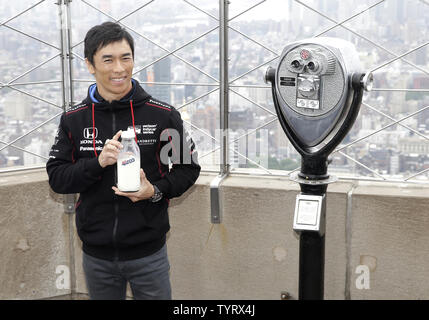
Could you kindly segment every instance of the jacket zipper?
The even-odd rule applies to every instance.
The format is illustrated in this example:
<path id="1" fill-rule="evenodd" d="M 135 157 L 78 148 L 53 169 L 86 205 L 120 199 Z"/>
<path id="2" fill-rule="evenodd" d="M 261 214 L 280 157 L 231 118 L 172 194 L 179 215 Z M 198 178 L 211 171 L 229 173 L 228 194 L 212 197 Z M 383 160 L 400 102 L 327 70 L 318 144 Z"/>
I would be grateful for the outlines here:
<path id="1" fill-rule="evenodd" d="M 119 253 L 117 243 L 116 237 L 117 235 L 118 222 L 119 208 L 118 198 L 116 194 L 114 194 L 114 208 L 115 218 L 112 236 L 113 244 L 115 252 L 115 256 L 114 257 L 115 261 L 117 261 L 119 257 Z M 112 107 L 111 105 L 112 119 L 112 127 L 113 131 L 112 136 L 116 133 L 116 117 Z M 116 164 L 114 168 L 115 176 L 115 184 L 117 180 L 117 167 Z"/>
<path id="2" fill-rule="evenodd" d="M 115 252 L 114 259 L 116 261 L 118 261 L 119 255 L 119 253 L 117 245 L 116 238 L 118 222 L 118 213 L 119 209 L 118 206 L 119 206 L 115 195 L 114 209 L 115 211 L 115 218 L 113 230 L 113 236 L 112 234 L 113 239 L 113 243 Z"/>

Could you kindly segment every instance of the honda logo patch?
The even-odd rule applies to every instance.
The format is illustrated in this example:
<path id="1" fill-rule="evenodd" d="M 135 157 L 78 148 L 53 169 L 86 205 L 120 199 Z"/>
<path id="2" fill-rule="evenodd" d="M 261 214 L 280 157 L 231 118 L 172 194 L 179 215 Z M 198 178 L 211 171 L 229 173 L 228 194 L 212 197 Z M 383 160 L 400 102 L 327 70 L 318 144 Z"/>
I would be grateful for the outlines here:
<path id="1" fill-rule="evenodd" d="M 96 128 L 92 128 L 92 127 L 90 128 L 85 128 L 83 132 L 83 135 L 85 139 L 93 139 L 97 138 L 98 134 L 98 129 Z"/>

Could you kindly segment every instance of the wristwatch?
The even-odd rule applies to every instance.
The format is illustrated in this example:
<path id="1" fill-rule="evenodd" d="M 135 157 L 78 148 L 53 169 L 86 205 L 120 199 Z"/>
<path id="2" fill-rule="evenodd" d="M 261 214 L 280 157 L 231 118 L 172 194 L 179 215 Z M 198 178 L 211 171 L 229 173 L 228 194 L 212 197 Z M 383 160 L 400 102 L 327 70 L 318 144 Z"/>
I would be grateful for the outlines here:
<path id="1" fill-rule="evenodd" d="M 161 200 L 163 196 L 163 194 L 156 185 L 153 185 L 154 189 L 154 195 L 150 198 L 148 199 L 152 202 L 157 202 Z"/>

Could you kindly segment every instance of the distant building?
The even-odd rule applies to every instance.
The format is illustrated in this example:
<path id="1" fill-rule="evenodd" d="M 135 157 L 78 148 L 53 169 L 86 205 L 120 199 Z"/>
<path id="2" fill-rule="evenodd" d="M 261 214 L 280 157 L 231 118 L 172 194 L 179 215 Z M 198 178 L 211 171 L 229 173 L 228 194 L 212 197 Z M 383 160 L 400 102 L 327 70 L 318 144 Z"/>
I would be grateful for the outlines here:
<path id="1" fill-rule="evenodd" d="M 249 129 L 253 128 L 254 124 L 254 119 L 251 110 L 248 108 L 244 108 L 240 110 L 230 111 L 229 116 L 229 127 L 235 130 L 240 129 Z"/>
<path id="2" fill-rule="evenodd" d="M 426 66 L 428 60 L 427 59 L 427 46 L 425 46 L 416 51 L 416 63 L 419 65 Z M 426 78 L 427 80 L 427 77 Z"/>
<path id="3" fill-rule="evenodd" d="M 171 83 L 171 65 L 170 58 L 166 57 L 151 67 L 146 70 L 146 72 L 142 72 L 141 78 L 142 82 L 150 82 L 155 84 L 146 84 L 145 86 L 149 94 L 150 94 L 155 98 L 167 103 L 171 104 L 171 85 L 157 84 L 155 83 Z"/>
<path id="4" fill-rule="evenodd" d="M 404 154 L 417 154 L 428 155 L 429 153 L 429 141 L 420 137 L 416 135 L 413 136 L 404 138 L 402 138 L 398 139 L 398 151 Z"/>
<path id="5" fill-rule="evenodd" d="M 33 102 L 30 97 L 20 93 L 11 92 L 5 97 L 3 109 L 4 115 L 12 120 L 19 120 L 32 122 L 33 118 L 32 105 Z"/>
<path id="6" fill-rule="evenodd" d="M 390 158 L 390 169 L 389 173 L 393 175 L 395 175 L 399 173 L 400 169 L 400 159 L 399 155 L 392 155 Z"/>
<path id="7" fill-rule="evenodd" d="M 198 104 L 196 110 L 192 113 L 191 120 L 192 124 L 201 129 L 203 129 L 208 132 L 211 136 L 215 136 L 215 132 L 218 127 L 219 119 L 219 113 L 218 108 L 210 105 L 206 105 Z"/>
<path id="8" fill-rule="evenodd" d="M 38 137 L 33 137 L 30 143 L 25 149 L 37 155 L 39 155 L 47 157 L 51 146 L 49 142 Z M 40 164 L 46 161 L 42 158 L 34 155 L 30 153 L 24 152 L 23 155 L 23 162 L 24 166 L 28 166 Z"/>
<path id="9" fill-rule="evenodd" d="M 155 82 L 171 83 L 171 61 L 169 57 L 167 57 L 162 60 L 154 65 L 153 69 Z M 170 92 L 171 90 L 170 85 L 155 85 L 152 89 L 152 95 L 156 98 L 160 100 L 171 104 L 171 96 Z"/>
<path id="10" fill-rule="evenodd" d="M 236 140 L 239 136 L 239 132 L 235 131 L 229 131 L 229 159 L 231 167 L 239 167 L 239 164 L 243 162 L 242 159 L 240 163 L 240 157 L 238 153 L 239 151 L 240 153 L 239 146 L 239 140 L 240 139 Z"/>
<path id="11" fill-rule="evenodd" d="M 405 155 L 400 155 L 400 171 L 403 172 L 414 172 L 412 173 L 419 172 L 425 170 L 429 168 L 429 156 L 425 155 L 413 154 L 409 154 Z"/>
<path id="12" fill-rule="evenodd" d="M 379 150 L 377 149 L 370 149 L 367 154 L 360 159 L 357 159 L 362 163 L 373 170 L 377 170 L 383 173 L 387 173 L 390 172 L 391 159 L 392 151 L 384 149 Z M 367 170 L 359 166 L 358 170 L 362 171 L 362 173 L 366 174 Z"/>

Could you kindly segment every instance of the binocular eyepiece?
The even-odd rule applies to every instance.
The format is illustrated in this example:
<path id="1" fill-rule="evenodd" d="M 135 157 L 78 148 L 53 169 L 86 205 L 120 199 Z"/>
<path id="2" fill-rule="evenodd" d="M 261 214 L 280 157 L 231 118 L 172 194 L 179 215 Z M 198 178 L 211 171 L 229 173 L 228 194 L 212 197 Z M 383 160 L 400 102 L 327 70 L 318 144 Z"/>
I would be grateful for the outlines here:
<path id="1" fill-rule="evenodd" d="M 341 141 L 350 129 L 359 111 L 363 90 L 371 91 L 373 80 L 372 74 L 363 72 L 358 54 L 353 44 L 341 39 L 320 37 L 295 42 L 287 45 L 282 52 L 277 68 L 268 68 L 265 77 L 265 83 L 271 83 L 274 103 L 282 127 L 293 145 L 302 156 L 308 158 L 316 156 L 327 157 Z"/>

